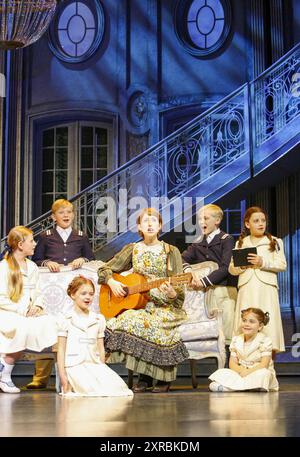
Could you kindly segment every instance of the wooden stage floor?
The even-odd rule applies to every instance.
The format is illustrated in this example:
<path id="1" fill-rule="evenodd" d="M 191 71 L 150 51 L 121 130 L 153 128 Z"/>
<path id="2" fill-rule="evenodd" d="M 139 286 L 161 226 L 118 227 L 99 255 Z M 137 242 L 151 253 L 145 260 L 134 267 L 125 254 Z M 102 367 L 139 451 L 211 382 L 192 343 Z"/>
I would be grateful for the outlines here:
<path id="1" fill-rule="evenodd" d="M 207 388 L 208 383 L 207 378 L 199 378 L 199 387 L 194 391 L 189 384 L 189 379 L 179 379 L 168 394 L 154 394 L 150 393 L 136 394 L 133 399 L 123 398 L 61 398 L 51 389 L 43 391 L 23 391 L 18 395 L 0 394 L 1 437 L 140 437 L 253 437 L 300 437 L 300 377 L 279 377 L 281 390 L 277 393 L 210 393 Z"/>

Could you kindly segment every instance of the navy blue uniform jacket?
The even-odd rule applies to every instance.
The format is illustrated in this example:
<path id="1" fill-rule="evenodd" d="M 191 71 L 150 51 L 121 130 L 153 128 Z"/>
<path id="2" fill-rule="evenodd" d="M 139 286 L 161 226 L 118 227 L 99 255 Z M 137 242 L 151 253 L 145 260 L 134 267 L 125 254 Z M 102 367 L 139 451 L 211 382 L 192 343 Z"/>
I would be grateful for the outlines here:
<path id="1" fill-rule="evenodd" d="M 69 237 L 65 243 L 58 233 L 56 229 L 52 229 L 44 232 L 40 235 L 38 241 L 32 260 L 40 267 L 45 260 L 50 260 L 60 264 L 67 265 L 74 260 L 80 257 L 86 258 L 89 261 L 94 260 L 95 258 L 90 246 L 87 236 L 83 234 L 83 232 L 73 229 Z"/>
<path id="2" fill-rule="evenodd" d="M 198 242 L 192 244 L 182 253 L 183 263 L 183 268 L 184 270 L 192 264 L 208 261 L 212 261 L 218 263 L 219 269 L 201 279 L 205 286 L 215 285 L 236 286 L 236 278 L 232 277 L 228 272 L 229 265 L 231 260 L 232 253 L 235 243 L 234 238 L 222 231 L 218 235 L 217 233 L 209 244 L 204 237 Z"/>

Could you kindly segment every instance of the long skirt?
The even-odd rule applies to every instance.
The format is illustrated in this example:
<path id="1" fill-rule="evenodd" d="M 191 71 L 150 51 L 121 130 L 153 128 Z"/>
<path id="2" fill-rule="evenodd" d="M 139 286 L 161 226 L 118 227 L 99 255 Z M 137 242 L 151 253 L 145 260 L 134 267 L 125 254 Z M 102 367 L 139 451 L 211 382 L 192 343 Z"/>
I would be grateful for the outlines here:
<path id="1" fill-rule="evenodd" d="M 86 362 L 79 365 L 71 367 L 67 367 L 66 369 L 68 380 L 71 385 L 74 392 L 79 396 L 97 396 L 110 397 L 129 396 L 133 396 L 133 393 L 127 386 L 120 376 L 116 373 L 104 363 L 86 363 Z"/>
<path id="2" fill-rule="evenodd" d="M 56 319 L 54 316 L 45 315 L 34 317 L 26 317 L 17 313 L 8 311 L 0 311 L 0 353 L 7 354 L 18 352 L 26 349 L 39 352 L 46 348 L 50 347 L 56 343 L 58 338 L 58 333 Z"/>
<path id="3" fill-rule="evenodd" d="M 238 292 L 234 325 L 234 334 L 236 335 L 240 334 L 241 314 L 241 310 L 245 309 L 249 307 L 254 307 L 262 309 L 264 312 L 268 312 L 270 316 L 270 321 L 264 328 L 263 332 L 272 340 L 273 350 L 280 352 L 285 352 L 285 347 L 283 329 L 280 308 L 278 293 L 278 289 L 274 286 L 266 284 L 261 281 L 260 282 L 254 274 L 249 282 L 239 288 Z"/>
<path id="4" fill-rule="evenodd" d="M 263 368 L 257 370 L 245 377 L 241 377 L 238 373 L 233 370 L 229 369 L 220 369 L 213 373 L 209 378 L 209 379 L 218 383 L 234 391 L 256 390 L 261 389 L 267 391 L 278 391 L 279 389 L 278 382 L 276 378 L 275 371 L 270 369 Z"/>
<path id="5" fill-rule="evenodd" d="M 156 306 L 153 302 L 149 302 L 145 309 L 126 311 L 116 318 L 110 319 L 107 323 L 105 346 L 111 353 L 108 363 L 125 362 L 127 368 L 139 373 L 150 376 L 155 379 L 168 382 L 176 379 L 177 364 L 188 358 L 188 352 L 181 339 L 178 329 L 179 325 L 186 320 L 186 315 L 184 311 L 180 309 L 176 309 L 170 306 Z"/>

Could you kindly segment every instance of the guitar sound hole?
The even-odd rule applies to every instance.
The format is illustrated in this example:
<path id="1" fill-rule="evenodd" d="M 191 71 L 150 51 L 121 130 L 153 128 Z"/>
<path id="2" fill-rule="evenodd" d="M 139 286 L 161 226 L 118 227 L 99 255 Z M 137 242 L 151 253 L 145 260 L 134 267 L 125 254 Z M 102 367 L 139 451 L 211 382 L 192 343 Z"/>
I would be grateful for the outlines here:
<path id="1" fill-rule="evenodd" d="M 126 293 L 125 297 L 128 296 L 128 287 L 124 286 L 126 287 L 123 287 L 123 289 Z"/>

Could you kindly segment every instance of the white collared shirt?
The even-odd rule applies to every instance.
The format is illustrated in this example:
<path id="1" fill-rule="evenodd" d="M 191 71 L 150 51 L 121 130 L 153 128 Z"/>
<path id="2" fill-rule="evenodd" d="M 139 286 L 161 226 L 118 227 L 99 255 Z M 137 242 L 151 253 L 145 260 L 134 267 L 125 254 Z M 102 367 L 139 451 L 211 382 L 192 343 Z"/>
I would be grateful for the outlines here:
<path id="1" fill-rule="evenodd" d="M 215 230 L 208 235 L 207 234 L 206 240 L 208 244 L 212 241 L 215 236 L 216 235 L 220 233 L 220 228 L 219 228 Z"/>
<path id="2" fill-rule="evenodd" d="M 62 238 L 65 244 L 70 235 L 72 231 L 72 227 L 68 227 L 67 229 L 62 229 L 61 227 L 57 226 L 56 225 L 56 229 L 61 238 Z"/>

